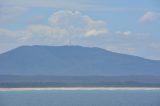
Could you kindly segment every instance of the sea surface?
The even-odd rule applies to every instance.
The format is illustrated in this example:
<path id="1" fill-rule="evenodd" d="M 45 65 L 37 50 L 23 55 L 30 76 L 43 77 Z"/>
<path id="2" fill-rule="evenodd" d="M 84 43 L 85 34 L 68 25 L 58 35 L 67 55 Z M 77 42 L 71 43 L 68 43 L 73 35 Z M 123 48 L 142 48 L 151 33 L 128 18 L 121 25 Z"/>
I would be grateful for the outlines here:
<path id="1" fill-rule="evenodd" d="M 0 91 L 0 106 L 160 106 L 160 90 L 39 90 L 36 91 Z"/>

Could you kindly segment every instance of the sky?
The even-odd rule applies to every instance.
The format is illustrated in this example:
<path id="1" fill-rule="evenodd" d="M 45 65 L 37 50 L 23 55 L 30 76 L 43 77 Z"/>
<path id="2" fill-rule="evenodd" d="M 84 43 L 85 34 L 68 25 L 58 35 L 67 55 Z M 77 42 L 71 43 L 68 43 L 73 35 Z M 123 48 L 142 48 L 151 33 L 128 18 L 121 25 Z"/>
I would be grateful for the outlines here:
<path id="1" fill-rule="evenodd" d="M 78 45 L 90 47 L 98 47 L 115 52 L 133 55 L 143 57 L 149 59 L 160 60 L 160 0 L 0 0 L 0 53 L 3 53 L 7 51 L 23 45 L 50 45 L 54 46 L 69 45 Z"/>

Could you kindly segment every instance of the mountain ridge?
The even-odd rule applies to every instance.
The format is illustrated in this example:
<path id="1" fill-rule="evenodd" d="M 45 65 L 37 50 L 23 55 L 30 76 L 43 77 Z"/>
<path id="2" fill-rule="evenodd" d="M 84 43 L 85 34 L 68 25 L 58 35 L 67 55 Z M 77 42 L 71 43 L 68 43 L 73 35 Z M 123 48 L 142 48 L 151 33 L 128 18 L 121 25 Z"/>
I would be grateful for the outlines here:
<path id="1" fill-rule="evenodd" d="M 99 48 L 95 47 L 70 46 L 48 46 L 34 45 L 32 46 L 22 46 L 4 53 L 0 54 L 0 74 L 22 75 L 62 75 L 62 76 L 66 75 L 70 76 L 79 75 L 85 76 L 83 75 L 138 75 L 160 75 L 160 61 L 158 60 L 154 60 L 146 59 L 141 57 L 129 55 L 125 54 L 117 53 Z"/>

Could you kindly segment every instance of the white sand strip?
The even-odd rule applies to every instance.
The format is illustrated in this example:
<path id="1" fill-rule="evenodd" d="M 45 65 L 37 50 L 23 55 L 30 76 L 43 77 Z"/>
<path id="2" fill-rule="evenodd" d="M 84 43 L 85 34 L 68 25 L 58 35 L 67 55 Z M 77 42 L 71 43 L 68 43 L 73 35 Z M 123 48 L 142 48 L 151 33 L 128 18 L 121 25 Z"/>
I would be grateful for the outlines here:
<path id="1" fill-rule="evenodd" d="M 156 88 L 146 87 L 53 87 L 51 88 L 0 88 L 0 91 L 24 91 L 39 90 L 160 90 L 160 88 Z"/>

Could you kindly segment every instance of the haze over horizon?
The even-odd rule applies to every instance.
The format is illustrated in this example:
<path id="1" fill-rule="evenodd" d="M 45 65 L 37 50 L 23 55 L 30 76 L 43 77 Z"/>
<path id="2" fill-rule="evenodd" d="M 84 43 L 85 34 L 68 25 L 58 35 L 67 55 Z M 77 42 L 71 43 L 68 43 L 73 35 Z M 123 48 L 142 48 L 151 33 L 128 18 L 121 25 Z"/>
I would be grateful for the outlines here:
<path id="1" fill-rule="evenodd" d="M 42 0 L 2 0 L 0 3 L 0 54 L 17 47 L 24 45 L 48 45 L 52 46 L 63 45 L 78 45 L 90 47 L 97 47 L 116 52 L 120 53 L 133 55 L 156 60 L 160 60 L 160 33 L 159 29 L 160 25 L 160 2 L 157 0 L 125 0 L 121 1 L 113 0 L 62 0 Z"/>

